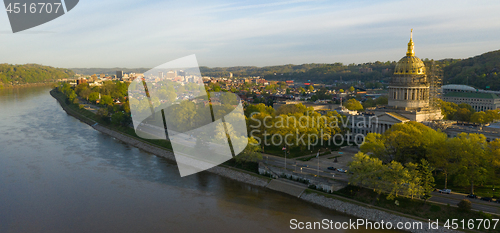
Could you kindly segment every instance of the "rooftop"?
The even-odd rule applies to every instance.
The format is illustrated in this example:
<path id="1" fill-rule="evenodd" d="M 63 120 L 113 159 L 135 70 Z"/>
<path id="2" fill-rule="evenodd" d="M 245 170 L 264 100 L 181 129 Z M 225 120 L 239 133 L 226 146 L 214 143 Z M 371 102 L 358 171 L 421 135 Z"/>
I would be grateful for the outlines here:
<path id="1" fill-rule="evenodd" d="M 446 85 L 442 86 L 442 89 L 456 90 L 469 91 L 473 91 L 473 92 L 477 91 L 477 89 L 473 87 L 465 85 L 455 84 L 448 84 L 450 85 Z"/>

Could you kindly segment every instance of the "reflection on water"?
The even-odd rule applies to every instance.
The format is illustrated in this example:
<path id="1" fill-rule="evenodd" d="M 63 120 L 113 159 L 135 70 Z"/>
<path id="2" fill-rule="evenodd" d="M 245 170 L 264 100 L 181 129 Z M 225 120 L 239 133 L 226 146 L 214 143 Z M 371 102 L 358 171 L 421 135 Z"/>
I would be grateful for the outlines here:
<path id="1" fill-rule="evenodd" d="M 291 232 L 289 222 L 293 218 L 302 221 L 319 221 L 326 218 L 338 221 L 348 221 L 349 217 L 327 209 L 307 203 L 286 195 L 240 183 L 205 172 L 181 178 L 175 165 L 102 134 L 66 114 L 49 94 L 47 86 L 18 89 L 0 90 L 0 232 L 230 232 Z"/>

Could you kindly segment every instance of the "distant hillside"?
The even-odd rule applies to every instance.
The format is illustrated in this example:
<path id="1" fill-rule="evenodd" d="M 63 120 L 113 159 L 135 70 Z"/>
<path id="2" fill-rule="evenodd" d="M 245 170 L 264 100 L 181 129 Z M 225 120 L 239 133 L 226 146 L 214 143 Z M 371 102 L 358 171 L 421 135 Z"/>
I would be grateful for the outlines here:
<path id="1" fill-rule="evenodd" d="M 246 77 L 259 76 L 271 80 L 293 80 L 307 82 L 308 80 L 319 83 L 333 83 L 337 80 L 341 79 L 345 81 L 350 80 L 371 81 L 387 79 L 390 76 L 396 62 L 373 62 L 375 63 L 353 64 L 345 65 L 341 63 L 325 64 L 311 63 L 309 64 L 295 65 L 290 64 L 286 65 L 261 67 L 251 66 L 221 67 L 210 68 L 202 65 L 200 69 L 202 76 L 219 77 L 229 77 L 229 73 L 233 73 L 233 77 Z M 104 74 L 113 75 L 120 70 L 126 73 L 143 73 L 150 69 L 148 68 L 71 68 L 71 70 L 78 74 L 88 75 L 97 74 Z"/>
<path id="2" fill-rule="evenodd" d="M 341 63 L 323 64 L 314 63 L 298 65 L 289 65 L 258 67 L 249 66 L 218 68 L 199 67 L 203 76 L 224 77 L 229 76 L 230 71 L 236 77 L 260 76 L 262 78 L 273 80 L 294 80 L 300 82 L 306 82 L 309 80 L 313 82 L 331 84 L 339 80 L 348 81 L 348 80 L 371 81 L 389 79 L 396 62 L 377 62 L 371 63 L 345 65 Z"/>
<path id="3" fill-rule="evenodd" d="M 97 74 L 96 75 L 102 74 L 113 75 L 117 74 L 116 73 L 116 71 L 122 71 L 125 73 L 143 73 L 147 71 L 152 68 L 122 68 L 117 67 L 113 68 L 69 68 L 74 72 L 78 74 L 89 75 Z"/>
<path id="4" fill-rule="evenodd" d="M 459 61 L 444 67 L 444 78 L 443 80 L 445 84 L 467 84 L 474 87 L 482 89 L 500 90 L 500 50 L 488 52 L 481 55 Z"/>
<path id="5" fill-rule="evenodd" d="M 10 86 L 14 85 L 36 83 L 41 83 L 54 81 L 60 79 L 66 78 L 74 76 L 74 72 L 68 69 L 56 68 L 48 66 L 44 66 L 36 64 L 15 65 L 7 64 L 0 64 L 0 87 Z"/>

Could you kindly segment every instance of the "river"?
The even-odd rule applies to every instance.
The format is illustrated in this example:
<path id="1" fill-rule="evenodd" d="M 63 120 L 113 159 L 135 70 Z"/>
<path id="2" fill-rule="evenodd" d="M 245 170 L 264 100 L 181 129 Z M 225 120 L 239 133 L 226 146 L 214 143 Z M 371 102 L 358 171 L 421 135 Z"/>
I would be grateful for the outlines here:
<path id="1" fill-rule="evenodd" d="M 48 87 L 24 88 L 0 90 L 0 232 L 159 232 L 290 232 L 290 219 L 296 219 L 303 222 L 330 219 L 336 221 L 349 221 L 349 216 L 305 202 L 287 195 L 241 183 L 205 172 L 181 178 L 177 167 L 163 159 L 147 153 L 102 134 L 65 113 L 54 98 L 50 96 Z M 337 232 L 366 232 L 366 230 L 345 230 Z"/>

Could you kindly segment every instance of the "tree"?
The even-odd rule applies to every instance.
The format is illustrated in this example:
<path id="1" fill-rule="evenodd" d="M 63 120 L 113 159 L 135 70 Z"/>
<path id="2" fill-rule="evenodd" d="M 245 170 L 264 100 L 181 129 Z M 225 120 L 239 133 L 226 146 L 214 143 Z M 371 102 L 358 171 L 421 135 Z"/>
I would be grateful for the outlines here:
<path id="1" fill-rule="evenodd" d="M 309 92 L 313 92 L 314 90 L 314 89 L 313 85 L 309 85 L 308 90 Z"/>
<path id="2" fill-rule="evenodd" d="M 246 148 L 238 155 L 234 157 L 236 162 L 238 163 L 249 162 L 256 162 L 260 160 L 262 160 L 262 154 L 260 153 L 261 149 L 256 139 L 252 137 L 248 137 L 248 144 Z"/>
<path id="3" fill-rule="evenodd" d="M 386 96 L 381 96 L 376 99 L 375 100 L 376 105 L 387 105 L 388 103 L 388 97 Z"/>
<path id="4" fill-rule="evenodd" d="M 456 150 L 450 142 L 450 140 L 446 140 L 443 142 L 436 143 L 434 147 L 432 147 L 428 156 L 429 161 L 433 166 L 441 171 L 445 177 L 445 181 L 444 188 L 447 189 L 448 177 L 456 172 L 456 157 L 455 150 Z"/>
<path id="5" fill-rule="evenodd" d="M 111 123 L 115 124 L 116 125 L 121 125 L 124 120 L 125 116 L 126 115 L 121 112 L 118 112 L 114 113 L 111 117 Z"/>
<path id="6" fill-rule="evenodd" d="M 405 170 L 408 172 L 402 173 L 407 175 L 406 179 L 406 183 L 403 184 L 403 189 L 405 189 L 406 193 L 406 195 L 410 197 L 412 199 L 415 197 L 419 197 L 424 194 L 424 189 L 422 185 L 423 183 L 423 178 L 421 175 L 418 164 L 412 163 L 410 162 L 405 165 Z"/>
<path id="7" fill-rule="evenodd" d="M 418 163 L 423 157 L 425 160 L 430 153 L 432 148 L 442 145 L 447 138 L 446 134 L 439 131 L 436 131 L 420 123 L 411 121 L 410 122 L 395 124 L 383 134 L 384 143 L 388 157 L 387 161 L 394 160 L 404 164 L 409 162 Z"/>
<path id="8" fill-rule="evenodd" d="M 99 108 L 97 112 L 97 115 L 103 118 L 104 119 L 106 119 L 108 117 L 109 113 L 107 109 L 108 108 Z"/>
<path id="9" fill-rule="evenodd" d="M 491 174 L 493 168 L 491 165 L 492 158 L 488 148 L 485 136 L 480 134 L 473 134 L 459 133 L 456 138 L 451 139 L 451 143 L 456 150 L 455 152 L 458 159 L 457 165 L 458 167 L 456 178 L 457 183 L 470 185 L 470 193 L 474 195 L 474 185 L 479 182 L 484 182 Z"/>
<path id="10" fill-rule="evenodd" d="M 464 199 L 460 201 L 457 205 L 459 209 L 460 210 L 464 212 L 467 212 L 471 210 L 472 206 L 471 202 L 469 201 L 471 200 Z"/>
<path id="11" fill-rule="evenodd" d="M 364 143 L 360 146 L 360 150 L 365 153 L 369 153 L 378 158 L 384 161 L 388 161 L 390 159 L 385 156 L 387 156 L 385 144 L 385 141 L 382 135 L 377 133 L 368 133 L 366 137 L 365 138 L 365 143 Z"/>
<path id="12" fill-rule="evenodd" d="M 260 104 L 250 104 L 247 106 L 246 107 L 244 111 L 245 115 L 247 118 L 251 116 L 254 112 L 254 114 L 261 113 L 265 113 L 271 115 L 275 112 L 274 108 L 273 108 L 262 103 L 258 103 Z M 285 106 L 289 106 L 287 105 L 282 105 Z M 290 106 L 292 106 L 291 104 Z"/>
<path id="13" fill-rule="evenodd" d="M 389 164 L 388 164 L 382 177 L 382 181 L 383 180 L 388 183 L 388 195 L 386 199 L 391 200 L 398 196 L 401 190 L 403 190 L 403 184 L 407 183 L 407 180 L 409 176 L 408 171 L 405 170 L 405 169 L 401 163 L 394 161 L 393 161 Z"/>
<path id="14" fill-rule="evenodd" d="M 107 95 L 102 95 L 100 103 L 102 105 L 111 105 L 113 104 L 113 100 L 111 96 Z"/>
<path id="15" fill-rule="evenodd" d="M 426 159 L 422 159 L 420 164 L 419 167 L 419 171 L 421 179 L 421 183 L 423 196 L 425 200 L 427 200 L 434 189 L 435 185 L 434 182 L 435 180 L 432 174 L 433 168 L 431 168 L 429 163 Z"/>
<path id="16" fill-rule="evenodd" d="M 355 90 L 356 89 L 352 86 L 347 90 L 351 93 L 353 93 Z"/>
<path id="17" fill-rule="evenodd" d="M 345 92 L 344 89 L 339 89 L 339 93 L 344 93 Z"/>
<path id="18" fill-rule="evenodd" d="M 370 188 L 379 193 L 379 194 L 384 191 L 384 182 L 380 179 L 383 175 L 385 167 L 382 163 L 382 161 L 376 158 L 372 158 L 369 156 L 359 151 L 354 157 L 352 161 L 348 164 L 349 168 L 349 171 L 353 173 L 349 178 L 349 183 L 355 185 Z"/>
<path id="19" fill-rule="evenodd" d="M 97 92 L 94 92 L 90 93 L 88 100 L 94 103 L 99 99 L 99 95 L 101 95 Z"/>
<path id="20" fill-rule="evenodd" d="M 363 110 L 363 107 L 361 103 L 355 99 L 350 99 L 343 105 L 348 109 L 354 111 L 359 111 Z"/>
<path id="21" fill-rule="evenodd" d="M 456 112 L 452 120 L 461 121 L 465 121 L 469 122 L 471 117 L 472 113 L 469 109 L 465 108 L 459 108 Z"/>
<path id="22" fill-rule="evenodd" d="M 470 120 L 472 122 L 481 124 L 485 124 L 489 122 L 487 118 L 487 116 L 485 112 L 476 112 L 471 115 Z"/>

